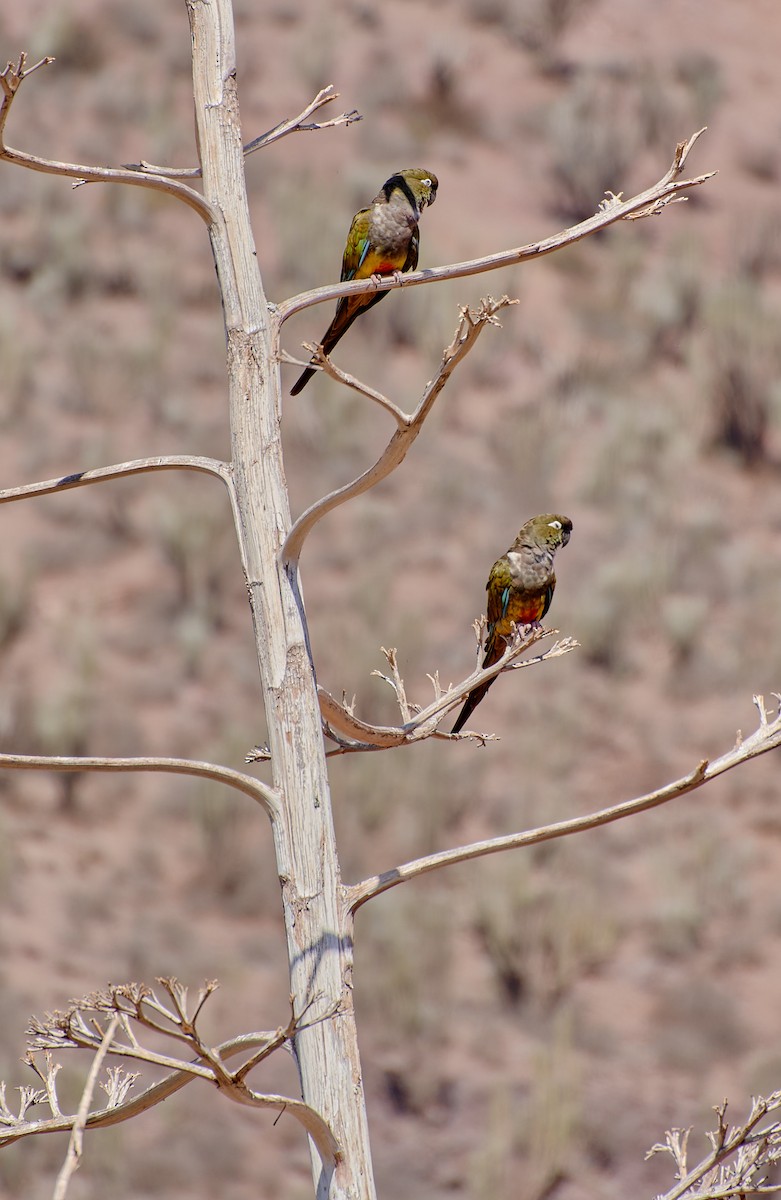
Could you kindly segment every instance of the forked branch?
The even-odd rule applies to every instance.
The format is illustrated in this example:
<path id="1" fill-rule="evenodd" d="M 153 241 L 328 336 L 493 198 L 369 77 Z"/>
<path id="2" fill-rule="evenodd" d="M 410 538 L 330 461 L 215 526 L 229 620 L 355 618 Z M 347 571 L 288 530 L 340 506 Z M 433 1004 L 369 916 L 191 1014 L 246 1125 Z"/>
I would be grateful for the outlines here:
<path id="1" fill-rule="evenodd" d="M 308 119 L 322 107 L 339 98 L 339 93 L 334 90 L 334 85 L 326 85 L 296 118 L 283 120 L 267 132 L 255 138 L 242 148 L 245 157 L 271 144 L 292 133 L 317 131 L 344 125 L 346 127 L 362 119 L 362 115 L 355 109 L 325 121 L 313 122 Z M 201 176 L 201 167 L 183 168 L 173 168 L 156 165 L 143 160 L 137 164 L 124 164 L 127 169 L 178 178 L 187 177 L 196 178 Z"/>
<path id="2" fill-rule="evenodd" d="M 374 290 L 385 291 L 395 288 L 416 286 L 431 282 L 466 277 L 542 257 L 579 241 L 621 220 L 640 218 L 657 214 L 674 201 L 687 198 L 681 194 L 704 183 L 716 174 L 711 172 L 687 179 L 679 178 L 692 148 L 705 129 L 703 128 L 678 145 L 670 168 L 656 184 L 626 201 L 621 199 L 622 194 L 607 193 L 593 217 L 548 238 L 513 249 L 496 253 L 480 258 L 446 266 L 421 270 L 402 275 L 375 276 L 368 280 L 359 280 L 320 287 L 300 294 L 280 303 L 277 310 L 277 318 L 280 325 L 292 315 L 314 305 L 345 296 L 364 294 Z"/>
<path id="3" fill-rule="evenodd" d="M 221 1094 L 243 1105 L 287 1112 L 298 1120 L 313 1139 L 325 1163 L 335 1164 L 340 1151 L 327 1123 L 311 1107 L 294 1098 L 255 1092 L 245 1081 L 249 1072 L 269 1055 L 291 1042 L 295 1035 L 312 1024 L 303 1013 L 293 1011 L 287 1025 L 274 1031 L 249 1034 L 214 1047 L 199 1035 L 198 1020 L 204 1005 L 217 986 L 212 980 L 199 990 L 194 1005 L 189 1002 L 187 990 L 177 980 L 161 978 L 158 983 L 168 999 L 163 1000 L 143 983 L 114 986 L 76 1002 L 65 1012 L 48 1014 L 41 1020 L 34 1019 L 28 1031 L 29 1045 L 26 1061 L 44 1086 L 37 1089 L 21 1088 L 18 1112 L 14 1112 L 7 1102 L 5 1084 L 0 1085 L 0 1146 L 6 1146 L 26 1136 L 88 1128 L 104 1128 L 121 1122 L 151 1108 L 198 1077 L 217 1086 Z M 57 1093 L 56 1078 L 59 1068 L 50 1051 L 84 1049 L 169 1068 L 169 1075 L 130 1100 L 129 1094 L 138 1076 L 114 1067 L 102 1086 L 109 1100 L 105 1109 L 71 1115 L 63 1113 Z M 142 1042 L 145 1031 L 168 1037 L 195 1055 L 190 1061 L 153 1051 Z M 52 1116 L 32 1121 L 26 1116 L 29 1107 L 46 1103 Z M 227 1059 L 244 1052 L 244 1061 L 232 1071 L 227 1065 Z M 43 1053 L 43 1066 L 37 1059 Z"/>
<path id="4" fill-rule="evenodd" d="M 766 1098 L 758 1097 L 753 1100 L 749 1115 L 742 1124 L 730 1127 L 726 1120 L 727 1101 L 716 1107 L 717 1129 L 706 1133 L 712 1149 L 693 1169 L 688 1167 L 688 1147 L 690 1130 L 674 1129 L 667 1131 L 664 1143 L 654 1145 L 646 1155 L 646 1159 L 658 1153 L 670 1154 L 675 1164 L 678 1183 L 656 1200 L 743 1200 L 750 1196 L 776 1194 L 781 1192 L 781 1184 L 769 1184 L 765 1173 L 781 1161 L 781 1124 L 776 1120 L 759 1132 L 756 1127 L 771 1114 L 781 1110 L 781 1091 L 776 1091 Z"/>
<path id="5" fill-rule="evenodd" d="M 506 850 L 533 845 L 592 829 L 659 806 L 699 788 L 725 772 L 781 746 L 781 708 L 777 709 L 775 717 L 770 719 L 762 696 L 754 696 L 754 702 L 760 714 L 760 725 L 745 741 L 739 733 L 735 747 L 712 762 L 704 760 L 687 775 L 653 792 L 591 814 L 527 831 L 485 840 L 423 857 L 383 872 L 346 889 L 346 902 L 353 912 L 368 900 L 398 885 L 440 868 Z M 774 693 L 774 699 L 781 703 L 781 695 Z"/>
<path id="6" fill-rule="evenodd" d="M 331 372 L 393 413 L 397 423 L 397 429 L 376 462 L 356 479 L 317 501 L 298 518 L 287 537 L 281 552 L 282 559 L 291 571 L 295 571 L 306 537 L 323 517 L 340 505 L 372 488 L 400 465 L 419 434 L 425 420 L 450 376 L 472 348 L 483 329 L 488 325 L 500 325 L 496 315 L 504 308 L 517 302 L 504 295 L 498 301 L 490 296 L 482 299 L 476 312 L 465 307 L 460 310 L 460 319 L 452 341 L 444 351 L 437 375 L 426 387 L 419 403 L 412 414 L 404 413 L 395 405 L 338 371 L 329 363 Z"/>
<path id="7" fill-rule="evenodd" d="M 486 669 L 477 668 L 467 679 L 445 691 L 440 686 L 438 675 L 428 675 L 434 687 L 435 700 L 425 707 L 411 705 L 397 667 L 395 650 L 382 650 L 391 668 L 391 678 L 375 670 L 395 691 L 403 722 L 400 726 L 378 726 L 362 721 L 354 715 L 353 706 L 338 701 L 322 687 L 317 688 L 326 733 L 341 745 L 339 753 L 386 749 L 419 741 L 431 737 L 454 739 L 473 738 L 483 743 L 494 738 L 490 735 L 467 731 L 454 735 L 439 732 L 438 727 L 445 716 L 461 705 L 465 697 L 476 687 L 505 671 L 526 668 L 561 656 L 575 649 L 579 643 L 568 637 L 556 642 L 547 650 L 531 658 L 521 659 L 521 655 L 534 644 L 558 631 L 528 625 L 517 627 L 509 638 L 503 657 Z"/>

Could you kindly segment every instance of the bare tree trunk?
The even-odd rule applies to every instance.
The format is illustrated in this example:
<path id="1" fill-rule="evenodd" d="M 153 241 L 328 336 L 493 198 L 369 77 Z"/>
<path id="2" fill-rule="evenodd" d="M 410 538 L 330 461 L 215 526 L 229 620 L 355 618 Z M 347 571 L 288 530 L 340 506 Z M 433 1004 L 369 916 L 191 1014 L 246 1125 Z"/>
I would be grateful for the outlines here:
<path id="1" fill-rule="evenodd" d="M 209 4 L 187 0 L 192 34 L 195 110 L 205 197 L 219 215 L 210 230 L 223 304 L 226 329 L 236 526 L 251 605 L 267 722 L 273 779 L 280 799 L 273 827 L 289 954 L 291 987 L 297 1012 L 308 1006 L 305 1028 L 295 1035 L 295 1048 L 304 1100 L 327 1120 L 342 1150 L 337 1168 L 325 1167 L 312 1147 L 317 1196 L 370 1200 L 375 1195 L 350 980 L 352 964 L 352 916 L 343 902 L 317 692 L 297 578 L 288 576 L 279 555 L 291 522 L 280 435 L 280 375 L 276 357 L 275 328 L 269 316 L 250 227 L 235 76 L 232 15 L 229 0 Z"/>

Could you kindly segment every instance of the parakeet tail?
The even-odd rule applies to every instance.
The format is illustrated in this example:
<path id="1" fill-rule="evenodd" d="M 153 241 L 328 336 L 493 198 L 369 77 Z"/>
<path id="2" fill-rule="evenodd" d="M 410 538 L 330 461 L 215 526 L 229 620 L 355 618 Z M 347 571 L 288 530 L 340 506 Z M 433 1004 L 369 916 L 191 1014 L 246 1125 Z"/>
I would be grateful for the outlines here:
<path id="1" fill-rule="evenodd" d="M 386 296 L 388 292 L 377 292 L 368 298 L 358 297 L 359 302 L 349 305 L 340 300 L 335 317 L 326 331 L 322 340 L 323 351 L 328 356 L 358 316 L 365 312 Z M 306 368 L 291 389 L 290 395 L 295 396 L 303 389 L 316 371 L 312 368 Z"/>
<path id="2" fill-rule="evenodd" d="M 292 396 L 298 395 L 306 385 L 312 376 L 316 373 L 314 368 L 306 368 L 291 389 L 290 394 Z"/>
<path id="3" fill-rule="evenodd" d="M 472 713 L 482 700 L 495 680 L 491 679 L 485 683 L 471 691 L 468 695 L 457 719 L 451 731 L 453 733 L 457 733 L 461 730 Z"/>

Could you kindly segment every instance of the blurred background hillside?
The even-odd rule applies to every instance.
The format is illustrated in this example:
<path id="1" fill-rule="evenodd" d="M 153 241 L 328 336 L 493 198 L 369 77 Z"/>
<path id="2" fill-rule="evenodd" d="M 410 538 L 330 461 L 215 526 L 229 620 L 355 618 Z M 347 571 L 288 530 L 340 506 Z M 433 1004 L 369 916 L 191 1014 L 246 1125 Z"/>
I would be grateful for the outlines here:
<path id="1" fill-rule="evenodd" d="M 349 220 L 396 168 L 423 165 L 440 178 L 438 201 L 421 222 L 421 266 L 447 263 L 542 238 L 593 213 L 607 188 L 630 196 L 665 173 L 677 142 L 707 123 L 688 167 L 720 173 L 684 203 L 526 267 L 390 296 L 348 333 L 334 359 L 410 409 L 434 372 L 464 304 L 504 292 L 520 298 L 454 376 L 408 460 L 383 486 L 324 520 L 306 546 L 301 570 L 320 682 L 356 695 L 361 716 L 394 721 L 393 696 L 377 678 L 381 645 L 396 646 L 411 699 L 429 699 L 428 671 L 456 681 L 471 671 L 487 571 L 529 515 L 554 508 L 573 518 L 573 541 L 559 557 L 552 623 L 583 646 L 564 659 L 501 678 L 477 712 L 475 726 L 502 738 L 482 749 L 465 742 L 333 761 L 333 792 L 345 878 L 352 881 L 426 851 L 578 814 L 652 789 L 726 750 L 756 723 L 751 694 L 781 690 L 781 76 L 781 11 L 773 0 L 707 5 L 681 0 L 398 0 L 393 4 L 236 0 L 239 85 L 245 141 L 298 112 L 328 82 L 364 119 L 350 128 L 295 135 L 250 158 L 247 170 L 259 261 L 272 300 L 337 279 Z M 643 1155 L 671 1124 L 710 1129 L 711 1107 L 728 1095 L 738 1116 L 751 1094 L 781 1087 L 780 759 L 770 756 L 667 808 L 574 840 L 458 868 L 384 896 L 359 914 L 356 993 L 379 1194 L 409 1200 L 611 1200 L 652 1196 L 672 1184 L 672 1165 Z M 242 766 L 246 750 L 265 737 L 243 581 L 224 492 L 212 481 L 156 475 L 0 508 L 0 747 L 15 752 L 190 755 Z M 216 1037 L 287 1022 L 287 982 L 277 883 L 266 823 L 244 800 L 193 780 L 0 774 L 0 1078 L 31 1084 L 20 1063 L 26 1019 L 106 983 L 174 974 L 190 985 L 218 976 L 210 1027 Z M 183 451 L 228 457 L 222 322 L 212 260 L 201 223 L 183 206 L 136 189 L 86 186 L 2 166 L 0 173 L 0 465 L 4 487 L 142 456 Z M 0 12 L 0 58 L 57 56 L 22 88 L 7 131 L 11 145 L 64 161 L 194 163 L 187 14 L 179 0 L 31 0 Z M 89 1139 L 73 1198 L 303 1198 L 311 1195 L 308 1155 L 294 1122 L 252 1113 L 190 1088 L 152 1115 Z M 391 431 L 383 413 L 319 376 L 282 413 L 293 511 L 365 469 Z M 0 1155 L 0 1198 L 48 1197 L 64 1144 L 21 1142 Z M 322 335 L 332 309 L 319 306 L 284 327 L 289 352 Z M 295 1087 L 291 1065 L 277 1055 L 264 1077 L 273 1090 Z M 66 1058 L 64 1092 L 81 1078 Z"/>

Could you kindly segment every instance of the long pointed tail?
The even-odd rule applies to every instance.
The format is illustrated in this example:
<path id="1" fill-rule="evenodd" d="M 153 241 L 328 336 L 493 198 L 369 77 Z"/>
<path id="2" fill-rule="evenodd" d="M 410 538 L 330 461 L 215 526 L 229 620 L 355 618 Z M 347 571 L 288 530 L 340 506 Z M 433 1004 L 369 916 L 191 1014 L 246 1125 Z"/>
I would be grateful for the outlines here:
<path id="1" fill-rule="evenodd" d="M 468 694 L 460 713 L 451 731 L 453 733 L 458 733 L 462 728 L 472 713 L 482 700 L 495 680 L 491 679 L 485 683 L 474 689 Z"/>
<path id="2" fill-rule="evenodd" d="M 351 307 L 340 299 L 334 318 L 322 338 L 321 343 L 323 351 L 326 355 L 330 353 L 353 322 L 363 309 L 354 303 Z M 298 395 L 316 372 L 316 368 L 308 367 L 303 372 L 291 389 L 290 396 Z M 378 293 L 379 297 L 384 293 Z"/>
<path id="3" fill-rule="evenodd" d="M 378 292 L 368 297 L 361 296 L 354 299 L 352 304 L 347 303 L 343 297 L 338 303 L 336 313 L 333 320 L 326 331 L 321 342 L 325 355 L 329 354 L 347 331 L 358 316 L 365 312 L 386 296 L 388 292 Z M 290 395 L 295 396 L 303 389 L 316 372 L 315 368 L 307 367 L 291 389 Z"/>
<path id="4" fill-rule="evenodd" d="M 295 396 L 299 394 L 316 372 L 314 368 L 306 368 L 300 376 L 290 391 L 290 396 Z"/>

